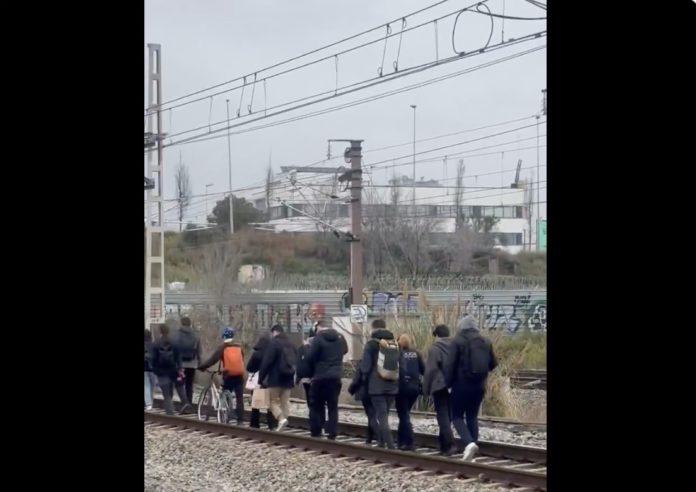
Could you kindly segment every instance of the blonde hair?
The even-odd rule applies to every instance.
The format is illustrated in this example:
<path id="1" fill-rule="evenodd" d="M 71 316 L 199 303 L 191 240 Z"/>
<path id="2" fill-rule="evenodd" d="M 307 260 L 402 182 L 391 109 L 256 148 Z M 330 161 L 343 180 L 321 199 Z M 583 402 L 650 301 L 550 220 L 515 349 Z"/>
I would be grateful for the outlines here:
<path id="1" fill-rule="evenodd" d="M 400 334 L 397 340 L 398 345 L 402 348 L 407 349 L 415 349 L 414 344 L 412 338 L 409 334 Z"/>

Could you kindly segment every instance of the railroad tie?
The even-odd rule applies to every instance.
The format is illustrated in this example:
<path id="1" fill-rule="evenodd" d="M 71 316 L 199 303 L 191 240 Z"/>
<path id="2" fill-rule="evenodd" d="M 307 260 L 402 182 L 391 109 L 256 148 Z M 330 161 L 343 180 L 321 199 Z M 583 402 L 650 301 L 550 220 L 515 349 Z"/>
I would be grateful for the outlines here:
<path id="1" fill-rule="evenodd" d="M 462 478 L 464 479 L 459 479 L 459 483 L 462 484 L 472 483 L 475 482 L 479 482 L 479 479 L 475 478 Z"/>
<path id="2" fill-rule="evenodd" d="M 339 462 L 346 461 L 354 460 L 357 458 L 350 456 L 342 456 L 344 457 L 340 457 L 333 459 L 336 461 L 341 461 Z"/>

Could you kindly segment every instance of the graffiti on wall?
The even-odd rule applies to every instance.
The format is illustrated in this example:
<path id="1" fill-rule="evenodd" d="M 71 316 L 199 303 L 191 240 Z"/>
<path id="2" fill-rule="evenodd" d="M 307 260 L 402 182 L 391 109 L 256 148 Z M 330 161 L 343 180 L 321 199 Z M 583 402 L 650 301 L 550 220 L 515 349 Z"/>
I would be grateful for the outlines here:
<path id="1" fill-rule="evenodd" d="M 504 330 L 510 333 L 516 333 L 521 329 L 536 332 L 545 332 L 547 328 L 546 317 L 546 300 L 532 300 L 530 295 L 516 295 L 511 302 L 505 302 L 495 301 L 491 303 L 486 302 L 484 294 L 474 294 L 471 301 L 464 302 L 464 311 L 482 319 L 482 328 L 490 330 Z"/>
<path id="2" fill-rule="evenodd" d="M 465 299 L 461 301 L 462 312 L 470 314 L 482 320 L 482 328 L 490 330 L 504 330 L 509 333 L 516 333 L 521 330 L 528 330 L 534 332 L 543 332 L 547 331 L 546 312 L 546 300 L 532 299 L 531 294 L 516 295 L 508 300 L 502 300 L 499 296 L 487 300 L 486 291 L 471 294 L 469 299 Z M 418 311 L 418 292 L 365 291 L 363 295 L 363 303 L 368 305 L 370 316 L 396 315 L 408 313 L 414 313 Z M 341 312 L 346 313 L 349 308 L 346 292 L 341 303 Z"/>

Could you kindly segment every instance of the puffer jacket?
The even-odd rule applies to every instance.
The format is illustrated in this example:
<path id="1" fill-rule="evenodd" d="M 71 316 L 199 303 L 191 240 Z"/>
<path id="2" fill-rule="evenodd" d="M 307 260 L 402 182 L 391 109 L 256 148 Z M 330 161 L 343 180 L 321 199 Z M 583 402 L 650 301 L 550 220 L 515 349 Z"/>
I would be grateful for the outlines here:
<path id="1" fill-rule="evenodd" d="M 313 369 L 312 380 L 336 379 L 340 379 L 343 371 L 343 357 L 348 351 L 347 343 L 344 337 L 332 328 L 320 330 L 313 339 L 309 349 L 308 358 Z"/>
<path id="2" fill-rule="evenodd" d="M 378 329 L 372 332 L 372 339 L 367 342 L 365 346 L 360 364 L 360 369 L 363 376 L 367 382 L 367 392 L 370 396 L 377 395 L 394 395 L 398 394 L 399 382 L 386 380 L 380 377 L 376 368 L 379 351 L 379 344 L 381 340 L 394 340 L 393 333 L 385 329 Z"/>

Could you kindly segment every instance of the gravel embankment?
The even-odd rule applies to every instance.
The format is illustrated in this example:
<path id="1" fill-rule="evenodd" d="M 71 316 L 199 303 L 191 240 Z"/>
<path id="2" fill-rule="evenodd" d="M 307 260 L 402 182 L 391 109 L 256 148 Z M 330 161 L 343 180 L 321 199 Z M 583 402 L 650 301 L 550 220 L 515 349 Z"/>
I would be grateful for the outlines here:
<path id="1" fill-rule="evenodd" d="M 307 454 L 301 451 L 281 449 L 261 443 L 234 441 L 226 437 L 215 437 L 193 434 L 170 429 L 155 429 L 145 426 L 145 478 L 144 491 L 149 492 L 209 491 L 224 492 L 338 491 L 345 492 L 377 491 L 382 492 L 400 491 L 409 492 L 423 491 L 502 492 L 509 489 L 479 483 L 429 476 L 417 476 L 402 469 L 388 468 L 370 468 L 374 463 L 347 461 L 340 461 L 329 455 Z"/>

